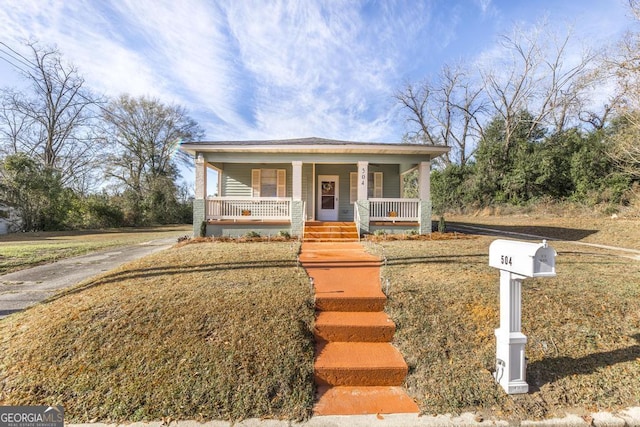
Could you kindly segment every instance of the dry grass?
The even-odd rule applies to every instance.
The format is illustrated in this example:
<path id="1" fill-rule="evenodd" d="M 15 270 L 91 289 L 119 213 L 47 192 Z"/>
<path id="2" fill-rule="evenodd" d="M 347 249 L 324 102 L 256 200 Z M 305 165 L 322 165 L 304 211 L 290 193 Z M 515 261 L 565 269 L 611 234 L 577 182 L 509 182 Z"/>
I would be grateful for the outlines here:
<path id="1" fill-rule="evenodd" d="M 296 262 L 298 245 L 294 243 L 210 243 L 187 245 L 144 258 L 82 285 L 47 303 L 0 321 L 0 404 L 27 405 L 63 405 L 70 422 L 175 419 L 239 419 L 249 417 L 269 417 L 300 419 L 308 417 L 313 403 L 313 338 L 310 332 L 313 319 L 312 295 L 306 275 Z"/>
<path id="2" fill-rule="evenodd" d="M 192 233 L 192 227 L 187 225 L 171 226 L 140 228 L 127 228 L 93 231 L 38 232 L 34 233 L 14 233 L 0 236 L 0 274 L 2 274 L 56 261 L 61 259 L 84 254 L 94 251 L 109 248 L 136 244 L 152 240 L 178 236 Z"/>
<path id="3" fill-rule="evenodd" d="M 589 217 L 585 216 L 573 217 L 548 216 L 543 213 L 538 214 L 501 216 L 481 215 L 468 216 L 450 215 L 445 217 L 447 224 L 454 227 L 456 224 L 478 226 L 483 226 L 504 231 L 521 233 L 551 237 L 556 239 L 623 247 L 640 250 L 640 218 L 627 218 Z"/>
<path id="4" fill-rule="evenodd" d="M 0 321 L 0 404 L 63 404 L 71 421 L 127 421 L 161 419 L 236 419 L 252 417 L 308 418 L 313 404 L 313 338 L 310 332 L 313 319 L 312 297 L 306 275 L 296 264 L 297 242 L 257 243 L 210 242 L 186 245 L 141 260 L 85 284 L 51 302 Z M 391 282 L 387 310 L 398 325 L 395 341 L 411 367 L 406 386 L 425 414 L 470 411 L 501 419 L 543 418 L 573 412 L 640 406 L 640 264 L 631 254 L 577 245 L 570 240 L 632 247 L 640 240 L 637 223 L 597 219 L 582 224 L 582 219 L 482 218 L 465 217 L 455 220 L 470 224 L 488 223 L 535 234 L 540 230 L 569 240 L 551 242 L 558 253 L 556 278 L 528 279 L 523 284 L 523 331 L 527 336 L 529 395 L 507 396 L 492 378 L 495 355 L 494 329 L 499 326 L 498 271 L 488 266 L 488 247 L 494 237 L 448 236 L 435 234 L 428 240 L 370 242 L 378 254 L 383 250 L 389 261 L 383 273 Z"/>
<path id="5" fill-rule="evenodd" d="M 494 237 L 479 237 L 474 239 L 381 243 L 389 260 L 384 274 L 391 279 L 390 298 L 386 308 L 399 327 L 394 339 L 410 366 L 407 386 L 425 414 L 476 411 L 487 417 L 518 419 L 557 416 L 568 410 L 579 411 L 623 408 L 640 405 L 640 263 L 605 250 L 586 248 L 566 242 L 553 242 L 558 253 L 556 278 L 526 279 L 523 285 L 523 333 L 529 337 L 527 346 L 529 394 L 508 396 L 495 383 L 491 374 L 495 361 L 495 330 L 499 325 L 499 272 L 488 266 L 488 246 Z M 638 235 L 628 237 L 634 242 Z"/>

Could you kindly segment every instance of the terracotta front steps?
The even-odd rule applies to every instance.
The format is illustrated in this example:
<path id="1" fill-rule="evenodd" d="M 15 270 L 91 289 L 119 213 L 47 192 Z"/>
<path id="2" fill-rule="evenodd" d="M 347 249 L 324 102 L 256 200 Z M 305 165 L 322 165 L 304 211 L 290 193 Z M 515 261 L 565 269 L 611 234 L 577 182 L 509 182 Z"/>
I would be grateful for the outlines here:
<path id="1" fill-rule="evenodd" d="M 306 242 L 357 242 L 359 238 L 358 232 L 355 223 L 351 222 L 330 222 L 312 221 L 305 223 L 303 240 Z"/>
<path id="2" fill-rule="evenodd" d="M 304 242 L 299 260 L 314 282 L 317 314 L 315 323 L 316 353 L 314 372 L 319 397 L 313 409 L 316 415 L 344 415 L 365 414 L 416 413 L 420 410 L 400 385 L 404 383 L 408 368 L 401 354 L 391 343 L 396 325 L 383 311 L 386 298 L 380 287 L 380 259 L 366 253 L 360 243 L 312 243 Z"/>
<path id="3" fill-rule="evenodd" d="M 329 342 L 391 342 L 395 331 L 395 323 L 383 312 L 350 312 L 328 311 L 318 311 L 315 323 L 315 334 L 317 339 Z"/>

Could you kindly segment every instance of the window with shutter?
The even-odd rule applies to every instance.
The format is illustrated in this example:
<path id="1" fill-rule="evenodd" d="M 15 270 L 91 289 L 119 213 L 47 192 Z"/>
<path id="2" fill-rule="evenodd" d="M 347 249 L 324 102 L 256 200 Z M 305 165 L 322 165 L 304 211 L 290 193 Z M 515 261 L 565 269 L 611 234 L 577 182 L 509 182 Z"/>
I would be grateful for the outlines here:
<path id="1" fill-rule="evenodd" d="M 252 197 L 260 197 L 261 195 L 261 170 L 259 169 L 252 169 L 252 175 L 251 173 L 252 181 Z"/>
<path id="2" fill-rule="evenodd" d="M 383 198 L 383 172 L 374 172 L 368 174 L 368 198 Z M 357 187 L 358 181 L 357 176 L 357 172 L 350 172 L 350 203 L 355 203 L 357 200 Z"/>
<path id="3" fill-rule="evenodd" d="M 358 182 L 357 177 L 357 172 L 351 172 L 350 175 L 350 203 L 352 204 L 356 202 L 357 200 L 357 186 Z"/>
<path id="4" fill-rule="evenodd" d="M 253 197 L 286 197 L 286 169 L 252 169 L 252 193 Z"/>
<path id="5" fill-rule="evenodd" d="M 277 197 L 286 197 L 286 170 L 282 169 L 278 170 L 277 171 L 277 184 L 276 182 L 277 188 Z"/>
<path id="6" fill-rule="evenodd" d="M 382 198 L 383 196 L 383 173 L 381 172 L 374 172 L 373 176 L 374 178 L 374 183 L 373 188 L 374 186 L 373 197 L 376 198 Z"/>

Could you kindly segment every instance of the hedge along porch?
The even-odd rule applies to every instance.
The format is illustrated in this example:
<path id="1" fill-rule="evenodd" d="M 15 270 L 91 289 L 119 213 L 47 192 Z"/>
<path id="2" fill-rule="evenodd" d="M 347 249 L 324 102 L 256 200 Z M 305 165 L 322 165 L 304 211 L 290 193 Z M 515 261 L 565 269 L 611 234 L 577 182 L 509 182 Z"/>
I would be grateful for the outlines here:
<path id="1" fill-rule="evenodd" d="M 424 235 L 431 232 L 430 168 L 432 159 L 447 152 L 449 147 L 413 144 L 373 143 L 341 141 L 315 138 L 284 140 L 196 142 L 182 143 L 181 150 L 193 156 L 196 168 L 196 182 L 194 206 L 194 235 L 199 235 L 202 223 L 206 223 L 206 234 L 217 236 L 240 236 L 252 231 L 265 235 L 275 235 L 283 230 L 294 236 L 302 236 L 305 222 L 312 221 L 356 222 L 360 235 L 381 229 L 391 233 L 412 230 Z M 417 169 L 419 174 L 419 198 L 403 198 L 403 175 Z M 208 185 L 207 178 L 209 170 L 217 172 L 217 185 Z"/>

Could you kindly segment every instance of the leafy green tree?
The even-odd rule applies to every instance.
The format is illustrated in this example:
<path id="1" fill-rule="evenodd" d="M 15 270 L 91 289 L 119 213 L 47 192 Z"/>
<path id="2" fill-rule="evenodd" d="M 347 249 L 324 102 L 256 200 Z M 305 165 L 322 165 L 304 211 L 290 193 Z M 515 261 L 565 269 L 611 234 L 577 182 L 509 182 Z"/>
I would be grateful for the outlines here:
<path id="1" fill-rule="evenodd" d="M 604 130 L 598 130 L 589 134 L 582 138 L 580 144 L 569 158 L 570 164 L 569 170 L 573 187 L 571 198 L 578 201 L 588 201 L 592 194 L 600 191 L 603 185 L 604 179 L 613 172 L 611 159 L 606 154 L 607 148 L 603 140 Z"/>
<path id="2" fill-rule="evenodd" d="M 99 193 L 86 196 L 80 196 L 76 195 L 72 200 L 71 208 L 67 217 L 67 224 L 69 228 L 80 229 L 98 229 L 122 227 L 127 225 L 124 220 L 124 213 L 121 207 L 116 203 L 117 199 L 105 193 Z"/>
<path id="3" fill-rule="evenodd" d="M 576 152 L 580 150 L 584 143 L 583 135 L 577 129 L 573 128 L 564 131 L 555 133 L 544 139 L 539 146 L 537 158 L 537 175 L 535 180 L 536 190 L 535 197 L 550 197 L 554 199 L 561 199 L 571 197 L 575 190 L 575 183 L 572 174 L 572 159 Z"/>
<path id="4" fill-rule="evenodd" d="M 125 204 L 125 219 L 135 224 L 148 223 L 170 223 L 176 220 L 176 210 L 179 205 L 178 196 L 179 192 L 175 182 L 179 175 L 178 168 L 179 162 L 188 160 L 178 149 L 181 141 L 202 139 L 203 131 L 195 121 L 189 117 L 182 107 L 164 104 L 158 100 L 145 97 L 133 98 L 128 95 L 123 95 L 108 105 L 103 115 L 105 125 L 101 135 L 111 151 L 107 161 L 107 177 L 113 180 L 123 196 Z"/>
<path id="5" fill-rule="evenodd" d="M 608 135 L 608 148 L 607 153 L 620 172 L 625 174 L 634 180 L 640 180 L 640 111 L 630 111 L 626 110 L 623 115 L 614 120 L 611 127 L 611 131 Z"/>
<path id="6" fill-rule="evenodd" d="M 501 118 L 497 117 L 488 125 L 483 136 L 478 145 L 473 164 L 473 169 L 468 182 L 470 199 L 481 206 L 485 206 L 495 203 L 505 203 L 520 204 L 529 200 L 537 195 L 536 182 L 538 171 L 539 141 L 544 137 L 544 130 L 532 122 L 532 116 L 528 112 L 522 111 L 517 120 L 519 126 L 507 133 L 504 122 Z M 508 136 L 510 143 L 506 144 Z"/>
<path id="7" fill-rule="evenodd" d="M 23 231 L 55 230 L 64 227 L 69 210 L 73 192 L 63 187 L 61 176 L 57 170 L 43 166 L 25 154 L 16 154 L 8 156 L 0 162 L 0 200 L 8 205 L 17 209 L 22 220 L 21 227 Z"/>
<path id="8" fill-rule="evenodd" d="M 434 170 L 431 174 L 431 190 L 433 206 L 433 210 L 436 215 L 442 215 L 446 212 L 451 211 L 462 211 L 466 207 L 470 200 L 466 184 L 470 177 L 473 171 L 473 167 L 468 165 L 449 164 L 443 170 Z"/>

